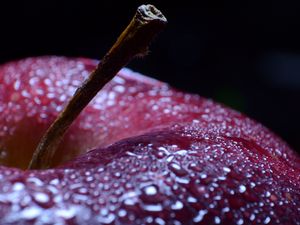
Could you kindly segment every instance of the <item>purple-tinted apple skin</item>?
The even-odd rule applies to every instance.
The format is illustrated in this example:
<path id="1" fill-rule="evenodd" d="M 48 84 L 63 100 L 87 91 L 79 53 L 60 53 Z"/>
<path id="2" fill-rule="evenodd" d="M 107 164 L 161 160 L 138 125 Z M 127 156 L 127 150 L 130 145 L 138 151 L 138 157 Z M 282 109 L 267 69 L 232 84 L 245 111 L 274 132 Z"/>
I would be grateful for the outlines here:
<path id="1" fill-rule="evenodd" d="M 54 164 L 64 162 L 54 169 L 35 171 L 26 171 L 11 167 L 15 165 L 25 167 L 34 148 L 43 132 L 50 124 L 80 83 L 96 65 L 96 61 L 88 59 L 71 59 L 60 57 L 41 57 L 26 59 L 0 66 L 0 129 L 1 163 L 9 166 L 0 166 L 0 224 L 176 224 L 300 224 L 300 159 L 282 140 L 260 124 L 231 109 L 201 97 L 176 91 L 164 83 L 145 77 L 126 69 L 120 71 L 119 75 L 103 89 L 78 118 L 66 135 Z M 82 155 L 68 162 L 65 162 L 78 153 Z"/>

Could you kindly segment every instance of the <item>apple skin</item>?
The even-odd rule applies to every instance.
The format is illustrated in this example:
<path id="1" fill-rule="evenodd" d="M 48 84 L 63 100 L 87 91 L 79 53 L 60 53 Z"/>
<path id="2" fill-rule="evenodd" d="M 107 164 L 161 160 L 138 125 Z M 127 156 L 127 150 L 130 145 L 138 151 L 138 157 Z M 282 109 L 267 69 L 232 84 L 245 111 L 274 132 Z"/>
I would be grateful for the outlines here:
<path id="1" fill-rule="evenodd" d="M 95 60 L 79 58 L 49 57 L 38 57 L 8 63 L 0 67 L 0 130 L 1 162 L 4 166 L 0 166 L 0 224 L 210 224 L 300 224 L 300 159 L 284 142 L 265 127 L 242 114 L 210 100 L 198 96 L 180 92 L 171 88 L 166 84 L 124 69 L 103 89 L 82 113 L 67 133 L 53 164 L 54 169 L 25 171 L 14 167 L 25 168 L 39 139 L 80 83 L 97 64 Z M 69 160 L 80 153 L 75 159 Z"/>

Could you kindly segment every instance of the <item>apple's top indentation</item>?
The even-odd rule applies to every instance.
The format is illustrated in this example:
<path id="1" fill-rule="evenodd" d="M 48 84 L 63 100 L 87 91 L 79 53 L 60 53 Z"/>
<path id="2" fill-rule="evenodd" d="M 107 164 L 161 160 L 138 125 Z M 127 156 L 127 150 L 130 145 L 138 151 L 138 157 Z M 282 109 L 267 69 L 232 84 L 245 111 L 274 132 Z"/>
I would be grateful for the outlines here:
<path id="1" fill-rule="evenodd" d="M 147 53 L 149 45 L 156 35 L 163 30 L 167 22 L 161 12 L 151 5 L 139 7 L 135 15 L 131 21 L 108 52 L 105 55 L 100 62 L 77 90 L 61 112 L 42 137 L 34 152 L 28 167 L 30 169 L 44 169 L 49 168 L 56 152 L 62 140 L 64 135 L 71 125 L 81 112 L 103 87 L 117 74 L 120 69 L 125 66 L 134 58 Z"/>

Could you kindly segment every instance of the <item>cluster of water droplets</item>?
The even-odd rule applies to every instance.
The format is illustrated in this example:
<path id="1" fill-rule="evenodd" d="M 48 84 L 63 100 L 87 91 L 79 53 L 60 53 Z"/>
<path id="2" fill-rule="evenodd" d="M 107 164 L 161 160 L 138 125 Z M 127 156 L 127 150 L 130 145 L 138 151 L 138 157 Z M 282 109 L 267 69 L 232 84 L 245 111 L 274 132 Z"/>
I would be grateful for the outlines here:
<path id="1" fill-rule="evenodd" d="M 82 139 L 91 140 L 101 140 L 103 146 L 113 144 L 108 147 L 96 149 L 55 170 L 35 171 L 24 171 L 0 166 L 0 219 L 5 224 L 159 224 L 248 224 L 252 223 L 267 224 L 300 224 L 300 214 L 299 165 L 295 156 L 289 148 L 265 128 L 242 115 L 210 101 L 199 97 L 174 91 L 166 85 L 131 72 L 125 69 L 99 94 L 85 111 L 88 115 L 82 115 L 73 129 L 79 131 Z M 73 75 L 84 77 L 97 62 L 54 58 L 50 60 L 51 71 L 55 74 L 67 73 L 68 79 L 60 79 L 54 86 L 68 88 L 61 93 L 51 93 L 51 72 L 48 79 L 39 80 L 34 75 L 29 81 L 30 85 L 46 85 L 46 88 L 33 90 L 22 87 L 22 83 L 5 76 L 0 84 L 14 89 L 27 100 L 18 107 L 25 107 L 25 113 L 38 109 L 28 104 L 43 105 L 43 101 L 57 102 L 61 105 L 75 89 L 80 79 L 69 79 Z M 47 61 L 31 59 L 20 63 L 20 71 L 33 71 L 43 77 L 44 71 L 38 68 Z M 49 115 L 54 115 L 58 105 L 53 105 L 53 109 L 40 108 L 39 119 L 44 122 Z M 12 102 L 18 98 L 13 92 L 0 94 L 2 102 L 9 97 Z M 12 108 L 0 109 L 3 115 L 9 115 L 3 111 L 9 109 L 11 114 L 18 108 L 16 103 Z M 14 76 L 14 67 L 7 65 L 6 72 Z M 79 138 L 74 133 L 70 132 L 71 141 Z M 46 97 L 38 94 L 47 89 Z M 11 122 L 15 119 L 0 118 Z M 24 115 L 16 113 L 15 117 Z M 7 130 L 1 126 L 2 132 Z"/>

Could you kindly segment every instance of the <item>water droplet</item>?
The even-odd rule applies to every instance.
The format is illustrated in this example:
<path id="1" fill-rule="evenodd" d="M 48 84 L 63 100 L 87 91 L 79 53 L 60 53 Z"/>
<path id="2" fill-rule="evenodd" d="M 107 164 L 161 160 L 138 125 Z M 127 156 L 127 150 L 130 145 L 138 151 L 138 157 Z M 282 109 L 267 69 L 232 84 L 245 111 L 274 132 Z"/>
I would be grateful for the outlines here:
<path id="1" fill-rule="evenodd" d="M 126 210 L 122 209 L 120 211 L 119 209 L 118 216 L 121 217 L 125 217 L 127 214 Z"/>
<path id="2" fill-rule="evenodd" d="M 163 151 L 157 151 L 154 153 L 157 158 L 160 159 L 164 158 L 166 155 Z"/>
<path id="3" fill-rule="evenodd" d="M 98 221 L 102 224 L 111 224 L 115 219 L 115 215 L 112 213 L 110 213 L 106 216 L 100 216 L 98 217 Z"/>
<path id="4" fill-rule="evenodd" d="M 172 162 L 175 157 L 174 155 L 169 155 L 166 159 L 167 162 Z"/>
<path id="5" fill-rule="evenodd" d="M 255 214 L 251 214 L 250 216 L 250 220 L 253 221 L 254 221 L 255 217 Z"/>
<path id="6" fill-rule="evenodd" d="M 237 222 L 237 225 L 241 225 L 245 222 L 244 221 L 243 219 L 239 219 Z"/>
<path id="7" fill-rule="evenodd" d="M 231 169 L 227 167 L 223 167 L 223 171 L 228 173 L 232 170 Z"/>
<path id="8" fill-rule="evenodd" d="M 204 173 L 200 175 L 200 178 L 203 179 L 207 178 L 207 174 L 204 174 Z"/>
<path id="9" fill-rule="evenodd" d="M 124 84 L 125 82 L 126 81 L 122 78 L 118 76 L 116 76 L 113 78 L 113 82 L 114 81 L 119 84 Z M 123 68 L 122 71 L 123 72 L 126 70 Z"/>
<path id="10" fill-rule="evenodd" d="M 171 209 L 174 210 L 179 210 L 183 208 L 183 203 L 180 201 L 176 201 L 175 203 L 171 205 Z"/>
<path id="11" fill-rule="evenodd" d="M 228 207 L 226 207 L 222 209 L 222 212 L 226 213 L 224 212 L 229 212 L 230 210 L 230 208 Z"/>
<path id="12" fill-rule="evenodd" d="M 122 197 L 121 195 L 121 199 L 124 199 L 124 204 L 127 205 L 135 205 L 135 204 L 137 201 L 137 194 L 134 192 L 127 192 L 129 193 L 125 193 Z"/>
<path id="13" fill-rule="evenodd" d="M 169 169 L 175 174 L 178 176 L 185 176 L 187 173 L 187 171 L 182 168 L 178 163 L 172 162 L 169 164 Z"/>
<path id="14" fill-rule="evenodd" d="M 221 200 L 222 198 L 222 197 L 218 195 L 213 198 L 215 200 Z"/>
<path id="15" fill-rule="evenodd" d="M 23 183 L 17 182 L 13 185 L 13 191 L 20 191 L 24 189 L 25 187 L 25 185 Z"/>
<path id="16" fill-rule="evenodd" d="M 191 203 L 196 203 L 197 201 L 197 199 L 191 196 L 190 195 L 187 199 L 188 202 Z"/>
<path id="17" fill-rule="evenodd" d="M 87 176 L 85 180 L 88 182 L 92 182 L 94 179 L 94 177 L 92 176 Z"/>
<path id="18" fill-rule="evenodd" d="M 240 185 L 239 187 L 239 191 L 240 193 L 244 193 L 246 191 L 246 187 L 244 185 Z"/>
<path id="19" fill-rule="evenodd" d="M 34 198 L 37 202 L 42 203 L 47 203 L 49 200 L 49 196 L 47 194 L 43 193 L 35 193 L 34 196 Z"/>
<path id="20" fill-rule="evenodd" d="M 148 224 L 154 223 L 153 222 L 153 217 L 149 216 L 148 215 L 145 219 Z"/>
<path id="21" fill-rule="evenodd" d="M 148 186 L 147 186 L 143 189 L 146 195 L 156 195 L 158 191 L 156 186 L 152 185 Z"/>
<path id="22" fill-rule="evenodd" d="M 217 216 L 214 218 L 215 224 L 220 224 L 221 223 L 221 219 Z"/>
<path id="23" fill-rule="evenodd" d="M 158 217 L 158 218 L 155 219 L 155 222 L 159 225 L 165 225 L 166 224 L 164 220 L 163 219 Z"/>
<path id="24" fill-rule="evenodd" d="M 39 179 L 35 177 L 31 177 L 27 179 L 27 181 L 33 183 L 38 186 L 43 186 L 44 183 Z"/>
<path id="25" fill-rule="evenodd" d="M 125 91 L 125 87 L 121 85 L 118 85 L 113 88 L 116 92 L 123 93 Z"/>
<path id="26" fill-rule="evenodd" d="M 119 172 L 115 172 L 114 175 L 116 178 L 120 178 L 121 177 L 121 173 Z"/>
<path id="27" fill-rule="evenodd" d="M 262 207 L 264 206 L 264 203 L 263 202 L 259 202 L 259 206 Z"/>
<path id="28" fill-rule="evenodd" d="M 250 187 L 253 188 L 256 186 L 254 182 L 250 182 Z"/>
<path id="29" fill-rule="evenodd" d="M 182 156 L 185 156 L 186 155 L 188 151 L 186 150 L 179 150 L 174 153 L 174 154 Z"/>
<path id="30" fill-rule="evenodd" d="M 145 205 L 143 206 L 144 210 L 153 212 L 157 212 L 162 211 L 163 207 L 161 206 L 163 205 L 157 204 L 153 205 Z"/>
<path id="31" fill-rule="evenodd" d="M 27 90 L 22 90 L 21 95 L 26 98 L 27 98 L 31 97 L 29 92 L 25 91 Z"/>
<path id="32" fill-rule="evenodd" d="M 188 177 L 177 177 L 175 178 L 176 182 L 183 184 L 189 184 L 190 180 Z"/>
<path id="33" fill-rule="evenodd" d="M 14 83 L 14 88 L 15 90 L 19 90 L 21 82 L 19 81 L 21 80 L 16 80 Z"/>
<path id="34" fill-rule="evenodd" d="M 68 208 L 60 209 L 56 211 L 55 210 L 56 215 L 65 219 L 69 219 L 74 217 L 76 215 L 77 209 L 78 208 L 72 207 Z"/>
<path id="35" fill-rule="evenodd" d="M 271 220 L 271 218 L 270 217 L 266 217 L 264 221 L 264 224 L 268 224 Z"/>
<path id="36" fill-rule="evenodd" d="M 29 219 L 27 220 L 33 219 L 37 217 L 42 213 L 42 209 L 38 207 L 33 207 L 35 206 L 27 208 L 26 208 L 22 211 L 21 212 L 21 217 L 25 219 Z"/>
<path id="37" fill-rule="evenodd" d="M 132 152 L 128 151 L 126 151 L 126 155 L 133 157 L 135 157 L 139 158 L 139 155 L 136 154 Z"/>
<path id="38" fill-rule="evenodd" d="M 163 110 L 163 113 L 168 114 L 172 111 L 171 110 L 166 108 L 166 109 Z"/>
<path id="39" fill-rule="evenodd" d="M 204 216 L 206 215 L 208 211 L 206 210 L 199 210 L 197 215 L 195 215 L 197 216 L 193 218 L 193 222 L 197 223 L 202 221 Z"/>

